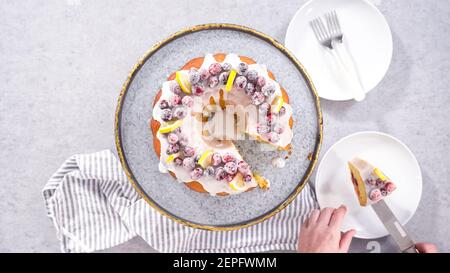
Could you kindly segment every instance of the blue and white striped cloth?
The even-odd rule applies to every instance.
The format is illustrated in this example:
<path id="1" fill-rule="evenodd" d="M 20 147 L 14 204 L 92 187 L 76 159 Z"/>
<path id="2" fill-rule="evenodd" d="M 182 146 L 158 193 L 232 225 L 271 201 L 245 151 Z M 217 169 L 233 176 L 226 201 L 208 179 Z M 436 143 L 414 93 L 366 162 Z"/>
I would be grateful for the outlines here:
<path id="1" fill-rule="evenodd" d="M 52 220 L 57 231 L 57 236 L 61 243 L 61 251 L 66 252 L 89 252 L 109 248 L 125 242 L 136 236 L 140 236 L 151 246 L 161 252 L 257 252 L 273 250 L 295 250 L 297 243 L 300 224 L 313 208 L 318 208 L 314 194 L 309 185 L 306 185 L 300 195 L 285 209 L 273 217 L 259 224 L 247 228 L 234 231 L 209 231 L 190 228 L 175 222 L 157 212 L 142 199 L 127 180 L 119 162 L 108 149 L 100 152 L 89 154 L 78 154 L 71 157 L 61 166 L 44 187 L 43 192 L 48 215 Z"/>

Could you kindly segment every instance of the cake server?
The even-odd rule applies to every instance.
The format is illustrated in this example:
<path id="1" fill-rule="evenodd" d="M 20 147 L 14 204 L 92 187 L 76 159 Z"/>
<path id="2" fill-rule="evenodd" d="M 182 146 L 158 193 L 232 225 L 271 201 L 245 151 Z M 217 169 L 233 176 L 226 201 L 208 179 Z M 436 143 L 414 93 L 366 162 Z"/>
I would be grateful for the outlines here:
<path id="1" fill-rule="evenodd" d="M 381 221 L 384 225 L 387 230 L 399 247 L 403 253 L 418 253 L 417 249 L 415 248 L 415 244 L 408 234 L 405 229 L 398 220 L 384 200 L 381 200 L 371 205 L 373 209 L 376 213 Z"/>

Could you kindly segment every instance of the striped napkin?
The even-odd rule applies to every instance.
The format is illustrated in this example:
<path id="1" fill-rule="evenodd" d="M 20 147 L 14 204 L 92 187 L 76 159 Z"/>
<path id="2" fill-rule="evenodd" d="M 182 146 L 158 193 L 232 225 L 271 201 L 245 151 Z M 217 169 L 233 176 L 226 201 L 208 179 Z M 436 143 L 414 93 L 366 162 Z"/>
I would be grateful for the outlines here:
<path id="1" fill-rule="evenodd" d="M 127 180 L 119 162 L 109 150 L 88 154 L 78 154 L 68 158 L 50 179 L 43 189 L 43 194 L 48 216 L 52 221 L 56 229 L 62 252 L 91 252 L 112 247 L 125 242 L 136 236 L 140 236 L 152 247 L 161 252 L 257 252 L 273 250 L 295 250 L 296 248 L 300 224 L 313 208 L 318 208 L 312 189 L 307 185 L 293 202 L 284 210 L 262 223 L 246 228 L 234 231 L 209 231 L 191 228 L 177 223 L 157 212 L 142 199 Z"/>

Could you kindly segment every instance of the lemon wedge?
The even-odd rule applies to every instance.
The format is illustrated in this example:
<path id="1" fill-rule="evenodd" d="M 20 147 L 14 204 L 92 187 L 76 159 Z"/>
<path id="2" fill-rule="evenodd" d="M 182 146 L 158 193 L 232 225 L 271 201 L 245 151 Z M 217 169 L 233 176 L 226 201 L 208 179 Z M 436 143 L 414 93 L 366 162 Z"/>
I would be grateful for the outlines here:
<path id="1" fill-rule="evenodd" d="M 209 151 L 204 152 L 200 157 L 198 161 L 198 163 L 201 167 L 205 168 L 209 165 L 211 158 L 211 157 L 213 153 L 211 150 L 207 150 Z"/>
<path id="2" fill-rule="evenodd" d="M 189 94 L 191 93 L 190 88 L 191 90 L 191 86 L 188 80 L 186 75 L 185 75 L 180 71 L 178 71 L 177 70 L 175 79 L 184 93 Z"/>
<path id="3" fill-rule="evenodd" d="M 388 179 L 387 178 L 378 168 L 374 168 L 373 172 L 382 180 L 384 181 Z"/>
<path id="4" fill-rule="evenodd" d="M 278 96 L 273 100 L 272 104 L 274 107 L 274 113 L 278 113 L 283 105 L 284 105 L 284 101 L 282 97 L 283 96 Z"/>
<path id="5" fill-rule="evenodd" d="M 229 183 L 230 188 L 234 190 L 235 191 L 244 191 L 246 189 L 245 185 L 245 181 L 244 181 L 242 176 L 241 174 L 237 174 L 235 178 L 230 182 Z"/>
<path id="6" fill-rule="evenodd" d="M 233 84 L 237 74 L 236 70 L 231 70 L 226 84 L 225 90 L 228 92 L 230 92 L 233 86 Z"/>
<path id="7" fill-rule="evenodd" d="M 180 155 L 180 153 L 174 153 L 176 154 L 172 154 L 167 157 L 166 160 L 167 163 L 171 163 L 174 159 Z"/>
<path id="8" fill-rule="evenodd" d="M 178 128 L 183 124 L 183 120 L 178 120 L 174 122 L 165 126 L 160 128 L 158 132 L 162 134 L 168 133 L 173 131 Z"/>

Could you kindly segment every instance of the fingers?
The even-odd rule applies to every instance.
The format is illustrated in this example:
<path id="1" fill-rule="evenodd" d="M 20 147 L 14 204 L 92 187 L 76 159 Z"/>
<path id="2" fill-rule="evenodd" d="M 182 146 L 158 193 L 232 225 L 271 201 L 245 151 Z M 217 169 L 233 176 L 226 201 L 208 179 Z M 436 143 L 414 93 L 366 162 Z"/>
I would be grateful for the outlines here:
<path id="1" fill-rule="evenodd" d="M 422 243 L 418 243 L 415 245 L 417 249 L 420 253 L 438 253 L 438 251 L 437 247 L 433 244 L 429 243 L 425 243 L 421 242 Z"/>
<path id="2" fill-rule="evenodd" d="M 349 247 L 352 241 L 352 239 L 356 232 L 354 229 L 352 229 L 342 234 L 341 239 L 339 244 L 339 248 L 340 252 L 345 253 L 347 253 L 349 249 Z"/>
<path id="3" fill-rule="evenodd" d="M 317 209 L 314 209 L 311 213 L 307 220 L 305 222 L 307 227 L 312 225 L 316 223 L 319 217 L 320 213 L 321 212 Z"/>
<path id="4" fill-rule="evenodd" d="M 346 206 L 342 205 L 340 207 L 333 211 L 329 224 L 330 227 L 340 230 L 341 225 L 347 210 Z"/>
<path id="5" fill-rule="evenodd" d="M 335 209 L 331 208 L 326 208 L 322 209 L 318 218 L 317 222 L 320 224 L 322 224 L 328 226 L 331 217 Z"/>

